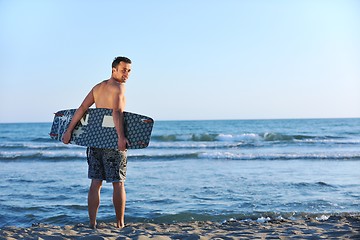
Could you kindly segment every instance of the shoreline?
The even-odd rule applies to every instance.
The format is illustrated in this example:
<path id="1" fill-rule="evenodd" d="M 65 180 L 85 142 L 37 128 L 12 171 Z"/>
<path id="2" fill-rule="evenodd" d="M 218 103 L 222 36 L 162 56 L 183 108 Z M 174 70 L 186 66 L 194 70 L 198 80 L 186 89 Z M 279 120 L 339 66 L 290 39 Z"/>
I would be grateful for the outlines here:
<path id="1" fill-rule="evenodd" d="M 264 219 L 263 221 L 241 220 L 231 219 L 222 223 L 209 221 L 200 221 L 172 223 L 129 223 L 122 229 L 117 229 L 114 223 L 99 223 L 98 229 L 90 229 L 87 225 L 81 224 L 59 226 L 44 224 L 35 224 L 31 227 L 24 228 L 16 227 L 4 227 L 0 229 L 0 239 L 17 239 L 21 238 L 32 239 L 135 239 L 200 239 L 204 240 L 209 239 L 266 239 L 270 238 L 281 239 L 316 239 L 320 238 L 329 239 L 360 239 L 360 213 L 343 215 L 332 215 L 327 218 L 310 218 L 294 220 L 281 219 L 275 220 Z"/>

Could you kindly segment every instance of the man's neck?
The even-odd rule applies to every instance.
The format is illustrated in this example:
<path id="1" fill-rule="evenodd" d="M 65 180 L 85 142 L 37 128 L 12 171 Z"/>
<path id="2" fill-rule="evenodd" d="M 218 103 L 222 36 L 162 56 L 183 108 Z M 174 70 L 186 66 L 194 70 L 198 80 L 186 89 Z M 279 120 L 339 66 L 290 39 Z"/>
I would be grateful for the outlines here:
<path id="1" fill-rule="evenodd" d="M 124 84 L 122 82 L 112 77 L 108 80 L 111 82 L 118 84 Z"/>

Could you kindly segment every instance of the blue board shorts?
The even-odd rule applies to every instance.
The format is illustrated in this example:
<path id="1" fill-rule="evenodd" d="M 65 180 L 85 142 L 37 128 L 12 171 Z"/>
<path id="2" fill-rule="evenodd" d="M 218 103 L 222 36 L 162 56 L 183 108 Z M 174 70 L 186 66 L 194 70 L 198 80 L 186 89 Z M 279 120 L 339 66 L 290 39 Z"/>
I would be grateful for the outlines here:
<path id="1" fill-rule="evenodd" d="M 126 151 L 121 151 L 114 149 L 104 149 L 100 148 L 88 147 L 87 151 L 88 171 L 88 178 L 96 180 L 106 180 L 106 182 L 124 182 L 126 178 L 127 160 L 127 156 Z"/>

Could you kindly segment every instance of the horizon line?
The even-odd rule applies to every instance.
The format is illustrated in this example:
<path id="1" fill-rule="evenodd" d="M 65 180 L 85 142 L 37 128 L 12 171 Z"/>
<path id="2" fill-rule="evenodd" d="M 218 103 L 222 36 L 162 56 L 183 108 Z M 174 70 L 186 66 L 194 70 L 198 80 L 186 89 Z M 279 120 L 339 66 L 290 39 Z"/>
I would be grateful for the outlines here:
<path id="1" fill-rule="evenodd" d="M 346 119 L 360 119 L 360 117 L 300 117 L 298 118 L 254 118 L 234 119 L 230 119 L 232 118 L 226 119 L 160 119 L 158 120 L 154 119 L 154 121 L 161 121 L 165 122 L 165 121 L 169 122 L 174 121 L 256 121 L 277 120 L 317 120 Z M 52 123 L 52 121 L 20 121 L 18 122 L 0 122 L 0 124 L 27 124 L 46 123 Z"/>

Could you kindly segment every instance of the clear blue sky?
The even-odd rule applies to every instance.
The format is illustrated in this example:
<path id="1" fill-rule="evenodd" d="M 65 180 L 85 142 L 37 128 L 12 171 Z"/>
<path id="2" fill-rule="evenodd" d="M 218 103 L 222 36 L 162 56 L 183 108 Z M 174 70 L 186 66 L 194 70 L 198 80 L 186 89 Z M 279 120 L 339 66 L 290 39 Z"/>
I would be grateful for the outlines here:
<path id="1" fill-rule="evenodd" d="M 53 117 L 52 113 L 60 109 L 77 108 L 93 85 L 110 77 L 112 60 L 116 56 L 123 55 L 133 59 L 133 72 L 127 84 L 127 111 L 148 115 L 158 120 L 210 119 L 332 118 L 341 117 L 360 117 L 360 1 L 356 0 L 287 0 L 223 0 L 152 0 L 111 1 L 59 0 L 0 0 L 0 122 L 51 122 Z"/>

